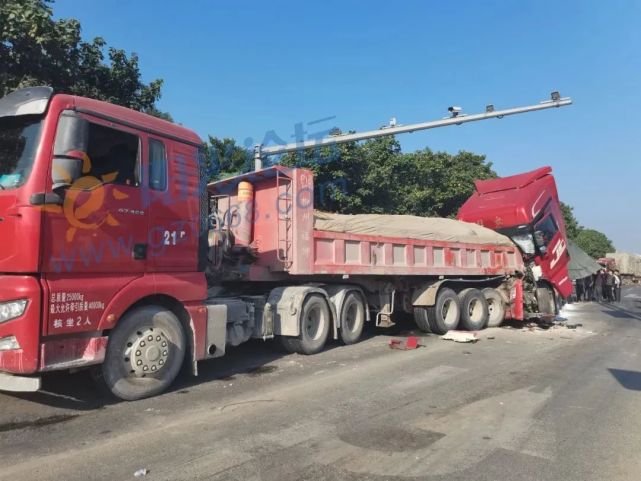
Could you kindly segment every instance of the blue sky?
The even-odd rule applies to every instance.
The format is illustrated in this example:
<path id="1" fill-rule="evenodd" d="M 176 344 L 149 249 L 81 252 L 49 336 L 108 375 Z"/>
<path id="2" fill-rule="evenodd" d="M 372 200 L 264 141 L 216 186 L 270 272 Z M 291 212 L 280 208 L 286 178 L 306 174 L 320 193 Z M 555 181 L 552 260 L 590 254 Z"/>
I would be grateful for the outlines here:
<path id="1" fill-rule="evenodd" d="M 641 2 L 626 1 L 526 2 L 502 1 L 378 1 L 326 0 L 322 2 L 290 1 L 150 1 L 58 0 L 53 6 L 55 16 L 79 18 L 85 37 L 103 36 L 110 45 L 139 53 L 144 80 L 165 79 L 160 108 L 171 113 L 174 119 L 202 135 L 261 141 L 269 129 L 291 142 L 295 126 L 335 115 L 335 119 L 305 127 L 309 134 L 337 126 L 343 129 L 368 130 L 384 124 L 393 115 L 403 124 L 444 117 L 448 105 L 460 105 L 468 112 L 482 111 L 488 102 L 499 108 L 534 103 L 547 98 L 553 89 L 573 98 L 573 107 L 400 136 L 404 151 L 427 147 L 453 152 L 464 150 L 486 154 L 500 175 L 509 175 L 545 165 L 553 166 L 561 198 L 573 206 L 581 224 L 606 232 L 619 250 L 641 252 L 641 136 L 635 118 L 641 110 Z"/>

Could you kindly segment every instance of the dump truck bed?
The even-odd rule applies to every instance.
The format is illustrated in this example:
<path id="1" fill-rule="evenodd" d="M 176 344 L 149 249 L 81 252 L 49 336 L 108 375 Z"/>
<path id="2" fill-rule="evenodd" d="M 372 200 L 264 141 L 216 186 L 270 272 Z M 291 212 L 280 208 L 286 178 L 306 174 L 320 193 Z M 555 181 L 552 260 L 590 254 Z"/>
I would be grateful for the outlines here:
<path id="1" fill-rule="evenodd" d="M 504 274 L 508 270 L 516 268 L 520 260 L 509 238 L 477 225 L 444 218 L 428 218 L 406 215 L 343 215 L 316 212 L 313 235 L 314 241 L 313 271 L 320 274 L 431 275 L 485 275 Z"/>
<path id="2" fill-rule="evenodd" d="M 283 276 L 350 275 L 370 276 L 489 276 L 510 274 L 523 269 L 523 262 L 517 249 L 507 237 L 477 225 L 451 219 L 393 215 L 342 215 L 313 211 L 313 176 L 310 171 L 277 166 L 210 184 L 210 192 L 217 196 L 228 195 L 227 205 L 234 206 L 238 182 L 245 181 L 252 183 L 254 190 L 253 214 L 240 217 L 251 220 L 252 245 L 257 259 L 246 269 L 235 274 L 247 280 L 281 280 Z"/>

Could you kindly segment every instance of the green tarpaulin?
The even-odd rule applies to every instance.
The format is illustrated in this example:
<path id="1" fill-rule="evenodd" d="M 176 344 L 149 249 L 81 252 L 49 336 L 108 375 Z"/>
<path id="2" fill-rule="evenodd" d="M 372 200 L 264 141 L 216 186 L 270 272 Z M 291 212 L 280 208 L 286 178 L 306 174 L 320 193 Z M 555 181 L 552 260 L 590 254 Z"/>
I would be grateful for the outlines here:
<path id="1" fill-rule="evenodd" d="M 597 262 L 570 240 L 568 240 L 568 251 L 570 255 L 569 271 L 570 277 L 573 280 L 581 279 L 596 273 L 601 267 Z"/>

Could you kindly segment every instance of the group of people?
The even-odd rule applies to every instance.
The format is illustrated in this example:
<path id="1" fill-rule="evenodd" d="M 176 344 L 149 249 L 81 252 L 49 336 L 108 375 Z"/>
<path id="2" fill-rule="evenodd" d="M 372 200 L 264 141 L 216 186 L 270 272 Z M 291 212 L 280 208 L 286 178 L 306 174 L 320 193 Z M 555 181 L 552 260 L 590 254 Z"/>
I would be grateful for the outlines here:
<path id="1" fill-rule="evenodd" d="M 618 270 L 601 269 L 595 274 L 576 281 L 576 301 L 616 302 L 620 302 L 621 298 L 621 278 Z"/>

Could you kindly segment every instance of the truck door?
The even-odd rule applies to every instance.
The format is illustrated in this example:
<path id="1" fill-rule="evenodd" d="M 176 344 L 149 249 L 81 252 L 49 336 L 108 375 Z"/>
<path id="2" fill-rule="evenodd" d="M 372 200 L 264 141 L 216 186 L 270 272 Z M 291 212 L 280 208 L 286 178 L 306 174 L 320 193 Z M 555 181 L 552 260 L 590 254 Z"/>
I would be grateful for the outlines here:
<path id="1" fill-rule="evenodd" d="M 200 174 L 196 147 L 172 140 L 165 139 L 149 134 L 148 139 L 148 181 L 149 241 L 150 245 L 149 260 L 149 268 L 153 271 L 195 271 L 197 267 L 200 220 Z"/>
<path id="2" fill-rule="evenodd" d="M 86 145 L 83 151 L 71 151 L 68 156 L 82 157 L 82 173 L 78 176 L 69 176 L 73 181 L 63 192 L 55 191 L 63 197 L 62 206 L 49 205 L 45 206 L 42 269 L 50 292 L 47 305 L 49 316 L 43 327 L 45 333 L 52 334 L 95 329 L 102 309 L 124 285 L 143 274 L 147 268 L 147 246 L 148 214 L 143 202 L 143 192 L 141 178 L 141 163 L 143 155 L 141 136 L 134 130 L 83 114 L 82 118 L 88 121 Z M 61 167 L 54 162 L 52 171 Z"/>
<path id="3" fill-rule="evenodd" d="M 547 211 L 543 216 L 534 226 L 534 238 L 538 253 L 537 259 L 537 263 L 541 267 L 544 277 L 552 283 L 563 297 L 570 296 L 572 289 L 572 284 L 568 274 L 568 270 L 569 256 L 565 237 L 553 212 Z"/>

